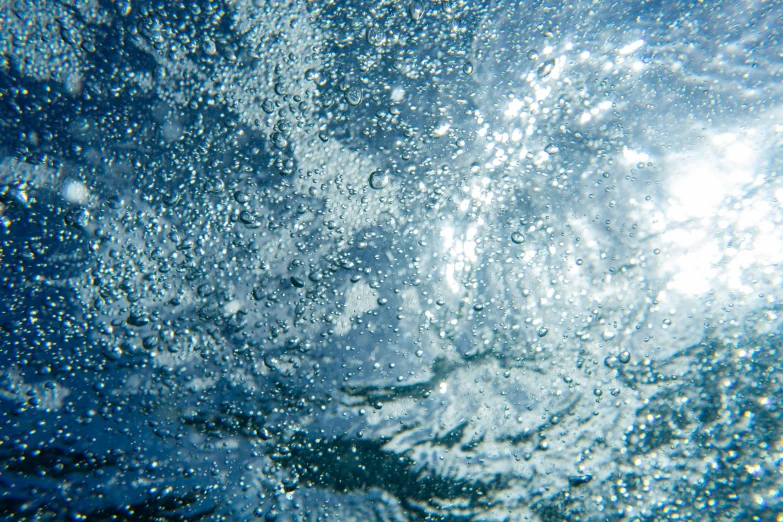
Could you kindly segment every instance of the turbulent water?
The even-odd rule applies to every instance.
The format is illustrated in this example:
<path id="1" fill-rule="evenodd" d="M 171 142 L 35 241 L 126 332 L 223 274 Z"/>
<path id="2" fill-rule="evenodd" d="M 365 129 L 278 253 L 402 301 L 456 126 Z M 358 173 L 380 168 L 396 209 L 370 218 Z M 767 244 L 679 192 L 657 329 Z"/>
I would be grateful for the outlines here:
<path id="1" fill-rule="evenodd" d="M 783 4 L 768 1 L 726 2 L 306 1 L 6 0 L 0 3 L 0 515 L 9 520 L 523 521 L 622 520 L 774 520 L 783 509 L 783 438 L 781 369 L 783 256 Z"/>

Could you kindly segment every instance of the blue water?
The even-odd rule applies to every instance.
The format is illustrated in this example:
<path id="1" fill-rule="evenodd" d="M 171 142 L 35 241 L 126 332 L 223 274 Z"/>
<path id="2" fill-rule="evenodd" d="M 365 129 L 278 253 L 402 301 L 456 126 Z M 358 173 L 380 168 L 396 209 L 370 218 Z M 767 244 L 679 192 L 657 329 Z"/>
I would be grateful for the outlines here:
<path id="1" fill-rule="evenodd" d="M 0 118 L 0 512 L 6 520 L 546 520 L 775 520 L 781 508 L 780 302 L 783 243 L 781 5 L 773 2 L 578 3 L 508 2 L 117 2 L 8 2 L 1 7 Z"/>

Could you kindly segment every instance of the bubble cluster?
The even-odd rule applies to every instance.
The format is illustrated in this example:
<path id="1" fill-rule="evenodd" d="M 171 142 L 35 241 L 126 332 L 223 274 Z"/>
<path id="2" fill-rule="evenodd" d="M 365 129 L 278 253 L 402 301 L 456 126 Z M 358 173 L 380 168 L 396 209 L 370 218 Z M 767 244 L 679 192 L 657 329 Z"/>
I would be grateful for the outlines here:
<path id="1" fill-rule="evenodd" d="M 554 520 L 689 518 L 767 520 L 780 511 L 780 299 L 783 234 L 780 138 L 775 40 L 781 7 L 754 4 L 708 9 L 664 4 L 624 10 L 596 3 L 545 6 L 518 2 L 413 1 L 395 4 L 210 1 L 181 3 L 134 1 L 61 3 L 15 2 L 2 8 L 6 32 L 0 65 L 0 237 L 0 466 L 2 510 L 21 520 L 427 520 L 431 519 Z"/>

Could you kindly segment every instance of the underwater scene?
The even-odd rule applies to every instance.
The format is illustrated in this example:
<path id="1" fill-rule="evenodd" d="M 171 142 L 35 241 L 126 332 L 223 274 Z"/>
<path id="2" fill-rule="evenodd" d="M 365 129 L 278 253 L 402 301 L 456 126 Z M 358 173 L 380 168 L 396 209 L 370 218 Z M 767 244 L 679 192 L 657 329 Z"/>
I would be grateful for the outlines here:
<path id="1" fill-rule="evenodd" d="M 0 519 L 12 521 L 534 521 L 783 520 L 783 3 L 775 1 L 415 0 L 0 0 Z"/>

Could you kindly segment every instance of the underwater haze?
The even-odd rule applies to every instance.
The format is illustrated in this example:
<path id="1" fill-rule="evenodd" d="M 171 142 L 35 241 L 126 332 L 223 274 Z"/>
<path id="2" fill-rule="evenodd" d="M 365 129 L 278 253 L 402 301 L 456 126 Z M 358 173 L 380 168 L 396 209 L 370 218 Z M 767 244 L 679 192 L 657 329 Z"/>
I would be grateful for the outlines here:
<path id="1" fill-rule="evenodd" d="M 783 496 L 783 3 L 770 1 L 262 0 L 0 0 L 0 517 L 4 520 L 457 521 L 782 520 Z"/>

